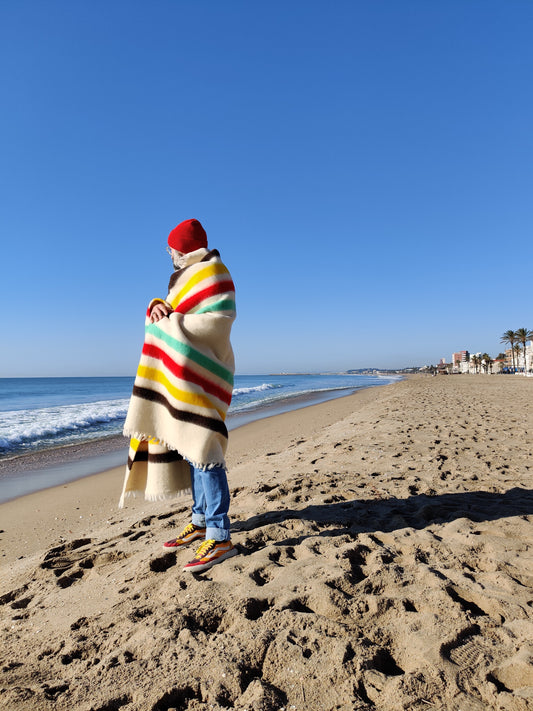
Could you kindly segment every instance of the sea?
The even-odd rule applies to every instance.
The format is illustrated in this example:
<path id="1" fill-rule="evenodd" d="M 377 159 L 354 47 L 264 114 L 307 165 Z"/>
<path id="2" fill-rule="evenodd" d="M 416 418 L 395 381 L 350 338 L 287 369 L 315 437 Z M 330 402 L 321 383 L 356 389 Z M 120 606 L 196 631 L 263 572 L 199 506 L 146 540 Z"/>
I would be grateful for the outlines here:
<path id="1" fill-rule="evenodd" d="M 0 502 L 13 494 L 6 487 L 6 479 L 13 479 L 9 475 L 9 463 L 18 459 L 20 468 L 20 455 L 45 453 L 49 449 L 93 442 L 121 434 L 133 385 L 133 377 L 39 377 L 33 378 L 0 378 L 0 495 Z M 400 375 L 322 374 L 278 374 L 236 375 L 232 401 L 226 421 L 229 430 L 261 418 L 342 396 L 363 388 L 384 385 L 398 380 Z M 107 458 L 100 468 L 89 462 L 85 474 L 94 473 L 91 469 L 104 469 L 125 459 L 123 452 L 115 453 L 116 463 Z M 38 480 L 39 486 L 32 485 L 28 476 L 25 493 L 43 487 L 42 482 L 48 481 L 42 475 Z M 55 484 L 59 480 L 56 474 L 49 479 Z M 78 465 L 75 479 L 81 473 Z M 16 480 L 21 481 L 20 473 Z"/>

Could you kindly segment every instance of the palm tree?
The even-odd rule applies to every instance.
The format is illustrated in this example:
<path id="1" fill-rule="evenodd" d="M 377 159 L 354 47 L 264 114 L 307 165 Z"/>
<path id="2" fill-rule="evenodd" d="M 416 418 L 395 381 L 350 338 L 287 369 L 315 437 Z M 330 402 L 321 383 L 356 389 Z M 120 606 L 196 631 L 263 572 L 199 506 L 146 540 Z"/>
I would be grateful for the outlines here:
<path id="1" fill-rule="evenodd" d="M 519 365 L 519 358 L 521 350 L 520 345 L 519 343 L 515 343 L 513 347 L 513 350 L 515 355 L 516 367 L 515 372 L 518 371 Z"/>
<path id="2" fill-rule="evenodd" d="M 524 365 L 524 373 L 526 373 L 526 341 L 533 339 L 533 332 L 526 328 L 519 328 L 515 333 L 515 337 L 518 342 L 522 344 L 523 351 Z"/>
<path id="3" fill-rule="evenodd" d="M 490 368 L 492 374 L 492 365 L 493 361 L 488 353 L 483 353 L 481 357 L 483 366 L 484 369 L 486 374 L 488 374 Z"/>
<path id="4" fill-rule="evenodd" d="M 478 373 L 478 369 L 481 362 L 481 360 L 477 355 L 473 355 L 470 359 L 475 368 L 475 372 L 476 374 Z"/>
<path id="5" fill-rule="evenodd" d="M 507 330 L 502 336 L 500 340 L 501 343 L 508 344 L 510 345 L 512 355 L 512 359 L 513 373 L 515 370 L 514 344 L 516 340 L 516 336 L 514 330 Z"/>

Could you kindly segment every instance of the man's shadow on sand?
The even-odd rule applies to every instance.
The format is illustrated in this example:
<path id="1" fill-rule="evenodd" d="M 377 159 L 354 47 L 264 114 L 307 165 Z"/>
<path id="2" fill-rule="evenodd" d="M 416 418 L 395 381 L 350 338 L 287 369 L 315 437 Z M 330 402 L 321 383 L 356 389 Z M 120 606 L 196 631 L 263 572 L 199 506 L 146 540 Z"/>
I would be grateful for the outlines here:
<path id="1" fill-rule="evenodd" d="M 252 531 L 270 524 L 278 524 L 284 521 L 293 520 L 311 521 L 318 525 L 319 530 L 284 541 L 277 541 L 278 545 L 296 545 L 311 536 L 335 536 L 349 533 L 354 536 L 359 533 L 390 532 L 409 527 L 421 529 L 433 524 L 441 524 L 464 518 L 476 523 L 496 520 L 508 517 L 533 515 L 533 489 L 514 488 L 504 493 L 498 493 L 483 491 L 451 493 L 431 496 L 422 494 L 403 499 L 396 498 L 343 501 L 328 504 L 310 505 L 301 509 L 285 509 L 262 513 L 243 521 L 235 521 L 231 527 L 232 532 Z"/>

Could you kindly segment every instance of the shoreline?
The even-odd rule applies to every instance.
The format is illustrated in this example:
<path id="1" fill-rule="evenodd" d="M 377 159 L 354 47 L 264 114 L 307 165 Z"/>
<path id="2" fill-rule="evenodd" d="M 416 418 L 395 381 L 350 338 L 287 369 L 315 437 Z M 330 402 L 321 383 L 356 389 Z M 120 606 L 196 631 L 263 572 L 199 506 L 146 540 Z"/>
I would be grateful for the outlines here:
<path id="1" fill-rule="evenodd" d="M 107 471 L 121 465 L 122 458 L 126 464 L 128 448 L 128 440 L 121 434 L 109 435 L 78 443 L 53 446 L 38 451 L 17 454 L 0 458 L 0 504 L 31 494 Z M 307 393 L 292 396 L 281 401 L 259 405 L 243 412 L 228 416 L 228 431 L 232 432 L 248 424 L 285 413 L 296 411 L 318 404 L 350 396 L 362 390 L 384 387 L 387 385 L 375 383 L 359 389 L 350 388 Z M 69 473 L 69 468 L 75 468 L 77 473 Z M 23 472 L 26 476 L 24 482 L 20 476 Z"/>
<path id="2" fill-rule="evenodd" d="M 128 448 L 127 442 L 121 434 L 107 436 L 84 442 L 52 446 L 37 451 L 15 454 L 0 458 L 0 477 L 21 472 L 38 470 L 43 469 L 63 463 L 71 463 L 91 457 L 90 450 L 97 449 L 93 457 Z"/>

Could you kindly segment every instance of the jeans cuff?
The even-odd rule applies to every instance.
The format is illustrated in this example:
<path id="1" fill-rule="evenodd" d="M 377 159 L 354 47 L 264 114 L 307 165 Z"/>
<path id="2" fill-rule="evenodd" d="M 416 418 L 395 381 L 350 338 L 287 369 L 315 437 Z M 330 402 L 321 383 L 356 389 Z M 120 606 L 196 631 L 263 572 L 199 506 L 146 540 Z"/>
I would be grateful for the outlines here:
<path id="1" fill-rule="evenodd" d="M 208 527 L 206 530 L 206 540 L 214 539 L 216 541 L 225 541 L 230 539 L 230 531 L 226 529 L 219 528 L 213 527 Z"/>
<path id="2" fill-rule="evenodd" d="M 205 515 L 192 513 L 192 522 L 194 525 L 199 527 L 204 528 L 206 524 Z"/>

